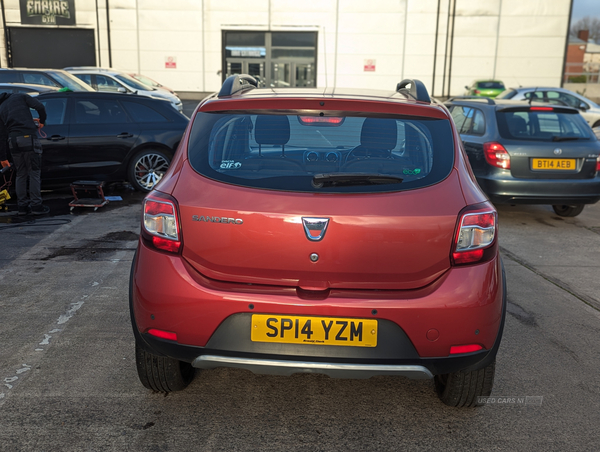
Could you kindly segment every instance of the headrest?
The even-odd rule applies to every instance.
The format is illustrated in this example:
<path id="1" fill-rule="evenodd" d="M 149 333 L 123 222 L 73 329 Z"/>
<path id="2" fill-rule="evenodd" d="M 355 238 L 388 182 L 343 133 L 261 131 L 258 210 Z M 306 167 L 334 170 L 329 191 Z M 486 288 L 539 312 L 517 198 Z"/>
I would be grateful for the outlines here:
<path id="1" fill-rule="evenodd" d="M 255 129 L 255 139 L 258 144 L 265 145 L 284 145 L 290 140 L 290 124 L 287 116 L 277 115 L 258 115 L 256 120 Z"/>
<path id="2" fill-rule="evenodd" d="M 367 118 L 364 121 L 361 132 L 361 145 L 366 148 L 373 149 L 390 150 L 396 148 L 397 138 L 397 122 L 393 119 Z"/>
<path id="3" fill-rule="evenodd" d="M 512 134 L 516 134 L 523 133 L 527 131 L 527 124 L 525 119 L 519 116 L 513 115 L 509 122 L 509 128 Z"/>

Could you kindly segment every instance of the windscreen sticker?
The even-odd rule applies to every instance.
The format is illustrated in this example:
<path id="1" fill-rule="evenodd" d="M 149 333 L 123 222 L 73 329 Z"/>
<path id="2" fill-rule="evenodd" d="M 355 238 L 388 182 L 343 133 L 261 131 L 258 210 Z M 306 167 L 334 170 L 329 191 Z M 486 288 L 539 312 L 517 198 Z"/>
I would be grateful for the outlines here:
<path id="1" fill-rule="evenodd" d="M 409 169 L 405 169 L 403 170 L 403 174 L 408 175 L 416 175 L 420 174 L 421 170 L 420 168 L 417 168 L 413 170 Z"/>
<path id="2" fill-rule="evenodd" d="M 241 168 L 242 164 L 241 162 L 237 162 L 233 160 L 223 160 L 221 164 L 220 165 L 220 169 L 237 169 Z"/>

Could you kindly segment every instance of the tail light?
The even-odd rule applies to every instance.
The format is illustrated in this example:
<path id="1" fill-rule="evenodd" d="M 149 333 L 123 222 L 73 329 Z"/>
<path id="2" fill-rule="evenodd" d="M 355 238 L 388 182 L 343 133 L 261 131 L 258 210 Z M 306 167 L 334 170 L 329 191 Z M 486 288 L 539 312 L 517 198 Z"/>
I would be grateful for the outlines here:
<path id="1" fill-rule="evenodd" d="M 298 116 L 298 120 L 301 124 L 305 125 L 328 126 L 340 126 L 344 122 L 345 118 L 343 117 L 332 117 L 310 116 Z"/>
<path id="2" fill-rule="evenodd" d="M 480 95 L 480 90 L 475 89 L 474 92 L 474 94 L 478 95 L 479 93 Z"/>
<path id="3" fill-rule="evenodd" d="M 154 193 L 147 196 L 144 201 L 143 214 L 143 234 L 152 244 L 155 248 L 174 253 L 178 253 L 181 246 L 181 235 L 179 229 L 179 225 L 176 201 L 167 195 Z"/>
<path id="4" fill-rule="evenodd" d="M 483 144 L 484 154 L 486 161 L 491 165 L 500 168 L 506 169 L 510 169 L 510 156 L 504 147 L 500 143 L 494 142 L 487 142 Z"/>
<path id="5" fill-rule="evenodd" d="M 460 213 L 453 247 L 452 258 L 454 265 L 460 265 L 471 264 L 488 260 L 494 256 L 497 245 L 497 215 L 495 211 L 489 208 L 476 210 L 470 207 Z"/>
<path id="6" fill-rule="evenodd" d="M 598 172 L 600 172 L 600 155 L 597 159 L 596 170 Z"/>

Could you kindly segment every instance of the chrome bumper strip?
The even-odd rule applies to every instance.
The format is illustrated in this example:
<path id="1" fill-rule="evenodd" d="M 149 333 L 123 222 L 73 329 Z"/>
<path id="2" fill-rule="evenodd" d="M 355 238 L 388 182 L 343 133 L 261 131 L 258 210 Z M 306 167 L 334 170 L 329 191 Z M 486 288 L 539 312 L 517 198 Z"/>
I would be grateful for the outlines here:
<path id="1" fill-rule="evenodd" d="M 209 355 L 201 355 L 192 362 L 194 368 L 208 369 L 220 367 L 229 367 L 246 369 L 258 374 L 281 375 L 291 375 L 295 373 L 313 373 L 324 374 L 334 378 L 368 378 L 379 375 L 391 375 L 402 376 L 414 379 L 430 379 L 434 377 L 426 367 L 415 365 L 387 365 L 355 364 L 295 361 L 261 359 L 243 358 Z"/>

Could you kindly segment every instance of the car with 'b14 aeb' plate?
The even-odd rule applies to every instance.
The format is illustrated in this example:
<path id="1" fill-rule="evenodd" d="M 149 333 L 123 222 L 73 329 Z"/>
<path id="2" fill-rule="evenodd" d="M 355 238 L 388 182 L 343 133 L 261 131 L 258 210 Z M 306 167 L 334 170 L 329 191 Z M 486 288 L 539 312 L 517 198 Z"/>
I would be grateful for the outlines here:
<path id="1" fill-rule="evenodd" d="M 189 121 L 187 117 L 173 109 L 169 101 L 141 96 L 117 93 L 90 92 L 56 92 L 40 94 L 37 98 L 46 108 L 47 116 L 45 127 L 39 132 L 43 149 L 41 178 L 43 187 L 49 188 L 68 185 L 77 179 L 106 181 L 129 181 L 136 190 L 150 191 L 165 174 Z"/>
<path id="2" fill-rule="evenodd" d="M 600 198 L 600 143 L 577 109 L 562 105 L 531 102 L 455 97 L 446 103 L 452 114 L 477 181 L 492 202 L 502 204 L 550 204 L 559 216 L 575 216 L 581 213 L 585 205 L 596 203 Z"/>
<path id="3" fill-rule="evenodd" d="M 199 104 L 166 176 L 144 200 L 141 235 L 130 275 L 130 302 L 138 375 L 144 387 L 165 393 L 185 388 L 197 372 L 219 367 L 235 367 L 263 374 L 319 373 L 341 378 L 366 378 L 378 375 L 434 380 L 440 400 L 451 406 L 474 406 L 491 393 L 506 309 L 505 277 L 498 249 L 497 212 L 471 176 L 468 163 L 448 109 L 430 98 L 422 82 L 407 79 L 388 91 L 258 88 L 259 83 L 247 74 L 228 77 L 221 90 Z"/>

